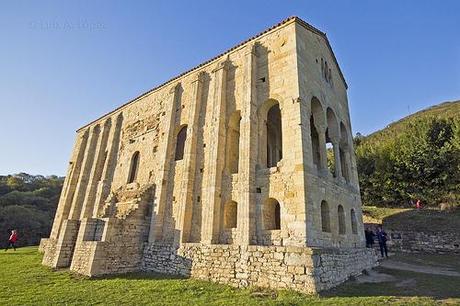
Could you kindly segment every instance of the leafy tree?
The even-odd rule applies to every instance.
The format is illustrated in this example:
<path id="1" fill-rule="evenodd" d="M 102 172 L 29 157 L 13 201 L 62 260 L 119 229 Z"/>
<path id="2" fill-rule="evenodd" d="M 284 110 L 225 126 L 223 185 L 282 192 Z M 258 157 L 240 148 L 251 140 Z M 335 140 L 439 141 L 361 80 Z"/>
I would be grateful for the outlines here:
<path id="1" fill-rule="evenodd" d="M 49 235 L 62 186 L 64 178 L 55 176 L 46 177 L 39 175 L 36 176 L 23 173 L 12 175 L 0 176 L 0 246 L 5 247 L 10 230 L 14 229 L 18 230 L 19 238 L 18 245 L 35 245 L 39 243 L 40 239 Z"/>
<path id="2" fill-rule="evenodd" d="M 427 205 L 434 206 L 448 199 L 455 199 L 459 192 L 460 182 L 460 139 L 459 118 L 422 117 L 405 122 L 404 127 L 396 131 L 389 131 L 355 141 L 355 146 L 357 158 L 357 163 L 363 202 L 369 204 L 384 206 L 401 206 L 410 205 L 411 201 L 419 199 Z"/>

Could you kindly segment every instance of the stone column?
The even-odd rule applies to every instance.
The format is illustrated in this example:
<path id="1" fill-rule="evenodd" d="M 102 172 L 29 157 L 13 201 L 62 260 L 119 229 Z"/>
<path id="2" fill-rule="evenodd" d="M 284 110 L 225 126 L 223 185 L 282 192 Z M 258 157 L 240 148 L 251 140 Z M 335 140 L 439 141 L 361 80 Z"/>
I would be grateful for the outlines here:
<path id="1" fill-rule="evenodd" d="M 350 154 L 347 147 L 344 147 L 343 149 L 343 153 L 344 161 L 341 161 L 345 163 L 345 167 L 348 175 L 348 181 L 349 183 L 353 183 L 353 175 L 351 165 Z"/>
<path id="2" fill-rule="evenodd" d="M 120 113 L 117 117 L 116 122 L 114 127 L 109 135 L 107 149 L 108 152 L 107 157 L 102 174 L 101 179 L 99 183 L 95 201 L 93 213 L 93 217 L 98 217 L 99 214 L 109 194 L 118 158 L 121 130 L 123 119 L 123 115 Z"/>
<path id="3" fill-rule="evenodd" d="M 93 164 L 95 154 L 96 144 L 97 144 L 100 132 L 100 127 L 97 125 L 91 129 L 91 130 L 88 142 L 89 142 L 84 154 L 82 170 L 81 174 L 79 177 L 69 216 L 69 219 L 78 220 L 80 217 L 82 206 L 86 193 L 89 178 Z"/>
<path id="4" fill-rule="evenodd" d="M 193 82 L 193 101 L 190 105 L 189 116 L 188 120 L 189 124 L 187 134 L 188 135 L 185 147 L 184 157 L 182 162 L 184 171 L 184 180 L 181 181 L 181 190 L 184 190 L 180 195 L 178 203 L 180 204 L 177 227 L 182 234 L 179 238 L 179 241 L 175 241 L 176 243 L 187 242 L 190 236 L 194 195 L 193 191 L 194 187 L 196 170 L 196 158 L 198 131 L 198 127 L 200 115 L 202 96 L 203 77 L 205 73 L 201 72 Z"/>
<path id="5" fill-rule="evenodd" d="M 322 126 L 316 126 L 318 134 L 320 156 L 319 167 L 319 172 L 323 174 L 327 173 L 328 172 L 327 163 L 327 158 L 326 141 L 326 137 L 325 133 L 326 131 L 326 127 Z"/>
<path id="6" fill-rule="evenodd" d="M 63 220 L 67 219 L 69 214 L 75 190 L 80 173 L 83 159 L 88 139 L 88 130 L 87 130 L 77 135 L 71 159 L 65 180 L 62 190 L 56 214 L 53 224 L 52 231 L 49 239 L 57 239 L 58 237 Z"/>
<path id="7" fill-rule="evenodd" d="M 164 219 L 164 215 L 167 198 L 168 188 L 168 184 L 173 182 L 168 182 L 169 174 L 171 163 L 174 134 L 175 128 L 174 130 L 176 111 L 176 106 L 178 94 L 181 87 L 181 83 L 179 83 L 170 89 L 169 103 L 166 103 L 166 110 L 164 130 L 165 131 L 164 136 L 161 140 L 160 149 L 158 152 L 161 154 L 159 157 L 162 164 L 160 169 L 158 169 L 158 179 L 156 187 L 154 206 L 152 210 L 153 212 L 151 219 L 149 238 L 149 243 L 161 240 L 163 235 L 162 231 Z"/>
<path id="8" fill-rule="evenodd" d="M 88 182 L 88 186 L 86 194 L 83 203 L 80 219 L 84 218 L 88 218 L 92 217 L 93 212 L 95 204 L 97 188 L 102 175 L 102 174 L 107 157 L 106 147 L 107 147 L 108 136 L 112 126 L 111 120 L 109 117 L 105 122 L 102 130 L 101 137 L 99 137 L 95 150 L 95 158 L 91 173 Z"/>
<path id="9" fill-rule="evenodd" d="M 209 122 L 208 135 L 209 146 L 207 163 L 204 170 L 203 210 L 202 242 L 206 244 L 217 243 L 220 230 L 221 208 L 222 204 L 221 197 L 222 172 L 225 165 L 225 144 L 226 100 L 226 87 L 228 64 L 228 59 L 222 62 L 213 70 L 214 76 L 214 90 L 212 102 L 212 111 L 211 122 Z"/>
<path id="10" fill-rule="evenodd" d="M 349 147 L 351 147 L 347 152 L 346 154 L 348 155 L 349 161 L 350 178 L 350 182 L 352 182 L 352 184 L 358 191 L 359 193 L 359 182 L 357 166 L 355 154 L 352 148 L 352 146 Z"/>
<path id="11" fill-rule="evenodd" d="M 251 44 L 247 48 L 244 65 L 244 89 L 242 108 L 241 112 L 242 116 L 240 124 L 239 172 L 238 177 L 240 195 L 237 206 L 237 226 L 239 234 L 239 243 L 242 245 L 248 245 L 254 242 L 255 238 L 255 227 L 256 223 L 255 212 L 256 197 L 255 192 L 255 169 L 257 161 L 257 136 L 257 103 L 256 80 L 256 63 L 255 44 Z"/>
<path id="12" fill-rule="evenodd" d="M 340 156 L 340 148 L 339 141 L 333 139 L 332 141 L 333 145 L 334 156 L 335 162 L 334 160 L 335 166 L 335 177 L 339 179 L 342 179 L 341 159 Z"/>

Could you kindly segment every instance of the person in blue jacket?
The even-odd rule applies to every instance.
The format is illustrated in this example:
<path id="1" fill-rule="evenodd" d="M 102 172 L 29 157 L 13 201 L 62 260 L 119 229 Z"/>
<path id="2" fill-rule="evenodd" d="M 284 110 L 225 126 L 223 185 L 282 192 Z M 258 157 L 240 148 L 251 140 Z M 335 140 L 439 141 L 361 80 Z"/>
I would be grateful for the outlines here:
<path id="1" fill-rule="evenodd" d="M 377 232 L 376 234 L 379 245 L 382 258 L 384 257 L 388 258 L 388 254 L 387 241 L 387 234 L 383 229 L 381 225 L 377 227 Z"/>

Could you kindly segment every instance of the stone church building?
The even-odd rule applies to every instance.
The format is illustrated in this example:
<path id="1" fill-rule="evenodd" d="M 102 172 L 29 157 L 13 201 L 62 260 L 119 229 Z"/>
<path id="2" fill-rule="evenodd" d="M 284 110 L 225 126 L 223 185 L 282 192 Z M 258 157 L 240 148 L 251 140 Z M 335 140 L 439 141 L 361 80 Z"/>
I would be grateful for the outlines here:
<path id="1" fill-rule="evenodd" d="M 44 253 L 43 264 L 57 268 L 65 268 L 89 276 L 142 270 L 184 275 L 239 286 L 253 285 L 276 288 L 288 288 L 311 293 L 330 288 L 376 264 L 374 253 L 365 248 L 361 204 L 347 97 L 347 84 L 325 34 L 297 17 L 291 17 L 204 63 L 139 96 L 78 130 L 59 204 L 50 237 L 42 240 L 40 248 Z"/>

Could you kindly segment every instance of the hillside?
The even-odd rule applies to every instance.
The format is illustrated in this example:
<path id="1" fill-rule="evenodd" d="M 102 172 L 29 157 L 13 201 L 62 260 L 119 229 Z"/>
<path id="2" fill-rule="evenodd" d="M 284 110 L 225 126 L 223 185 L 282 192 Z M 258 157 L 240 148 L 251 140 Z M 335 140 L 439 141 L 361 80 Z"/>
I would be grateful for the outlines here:
<path id="1" fill-rule="evenodd" d="M 364 205 L 373 205 L 382 207 L 408 207 L 413 205 L 414 201 L 420 199 L 425 206 L 436 206 L 442 203 L 450 205 L 458 205 L 460 189 L 460 101 L 445 102 L 418 112 L 392 123 L 385 128 L 367 136 L 357 136 L 354 140 L 362 197 Z"/>
<path id="2" fill-rule="evenodd" d="M 451 119 L 460 118 L 460 100 L 455 101 L 450 101 L 441 103 L 430 107 L 412 114 L 390 124 L 386 127 L 371 134 L 362 138 L 362 141 L 373 143 L 372 142 L 380 141 L 387 138 L 396 136 L 402 132 L 406 128 L 408 124 L 420 120 L 427 120 L 432 117 L 446 119 Z"/>

